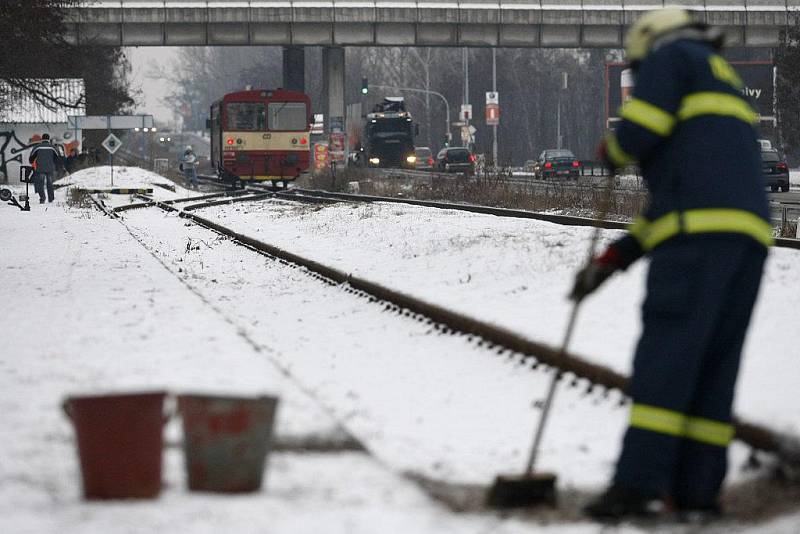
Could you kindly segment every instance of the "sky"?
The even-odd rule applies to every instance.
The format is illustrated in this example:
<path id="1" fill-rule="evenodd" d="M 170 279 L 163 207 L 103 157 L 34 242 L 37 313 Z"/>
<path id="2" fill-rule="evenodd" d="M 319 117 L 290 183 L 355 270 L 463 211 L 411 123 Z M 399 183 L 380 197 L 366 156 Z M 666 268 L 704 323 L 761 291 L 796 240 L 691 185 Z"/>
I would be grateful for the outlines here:
<path id="1" fill-rule="evenodd" d="M 168 81 L 161 78 L 150 76 L 156 68 L 169 69 L 173 61 L 177 59 L 177 47 L 127 47 L 125 52 L 131 63 L 132 69 L 131 79 L 133 88 L 142 91 L 142 97 L 136 109 L 137 113 L 152 114 L 157 122 L 167 123 L 173 119 L 173 111 L 163 104 L 162 99 L 169 93 L 170 85 Z"/>

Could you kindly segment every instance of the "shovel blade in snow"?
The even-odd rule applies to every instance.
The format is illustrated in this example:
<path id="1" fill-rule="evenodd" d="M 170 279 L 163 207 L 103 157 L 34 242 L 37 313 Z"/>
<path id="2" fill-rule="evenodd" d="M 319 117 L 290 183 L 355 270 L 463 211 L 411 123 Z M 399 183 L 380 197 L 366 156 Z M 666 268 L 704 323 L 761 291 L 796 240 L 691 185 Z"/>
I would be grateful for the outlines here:
<path id="1" fill-rule="evenodd" d="M 494 508 L 518 508 L 539 505 L 556 506 L 556 492 L 555 487 L 556 475 L 551 473 L 526 473 L 521 475 L 499 475 L 490 489 L 487 498 L 487 506 Z"/>

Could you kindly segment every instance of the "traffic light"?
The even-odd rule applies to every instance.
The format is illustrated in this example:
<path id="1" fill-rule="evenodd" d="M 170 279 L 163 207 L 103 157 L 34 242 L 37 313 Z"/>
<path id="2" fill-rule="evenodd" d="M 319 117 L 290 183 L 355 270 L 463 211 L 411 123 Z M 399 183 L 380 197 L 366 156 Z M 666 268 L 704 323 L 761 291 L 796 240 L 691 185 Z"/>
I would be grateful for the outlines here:
<path id="1" fill-rule="evenodd" d="M 368 81 L 367 77 L 362 77 L 362 81 L 361 92 L 364 95 L 368 94 L 369 90 Z"/>

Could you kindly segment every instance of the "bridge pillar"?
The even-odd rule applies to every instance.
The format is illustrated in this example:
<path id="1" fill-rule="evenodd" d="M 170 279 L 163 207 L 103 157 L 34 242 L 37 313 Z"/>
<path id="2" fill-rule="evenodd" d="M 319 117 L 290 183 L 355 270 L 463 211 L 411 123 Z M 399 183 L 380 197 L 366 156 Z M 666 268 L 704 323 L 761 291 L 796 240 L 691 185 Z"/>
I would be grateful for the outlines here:
<path id="1" fill-rule="evenodd" d="M 305 92 L 305 79 L 304 75 L 305 67 L 305 51 L 303 47 L 293 46 L 283 47 L 283 82 L 282 86 L 284 89 L 302 92 Z"/>
<path id="2" fill-rule="evenodd" d="M 343 47 L 325 47 L 323 51 L 323 109 L 326 132 L 345 132 L 345 127 L 344 123 L 345 111 L 345 52 Z"/>

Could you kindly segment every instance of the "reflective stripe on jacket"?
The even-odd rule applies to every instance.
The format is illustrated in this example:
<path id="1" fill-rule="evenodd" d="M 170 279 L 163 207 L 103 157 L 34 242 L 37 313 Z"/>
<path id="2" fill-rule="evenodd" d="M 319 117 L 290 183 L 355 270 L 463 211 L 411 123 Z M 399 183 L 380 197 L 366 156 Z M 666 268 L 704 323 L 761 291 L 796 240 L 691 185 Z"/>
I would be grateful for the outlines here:
<path id="1" fill-rule="evenodd" d="M 741 94 L 742 82 L 734 69 L 705 42 L 682 39 L 664 45 L 649 55 L 639 66 L 633 98 L 620 108 L 621 121 L 616 132 L 607 136 L 608 156 L 618 167 L 638 162 L 651 195 L 651 201 L 645 213 L 633 226 L 624 248 L 632 255 L 637 247 L 639 255 L 680 233 L 700 234 L 713 233 L 738 234 L 748 236 L 767 246 L 773 241 L 762 171 L 756 128 L 758 116 Z"/>

